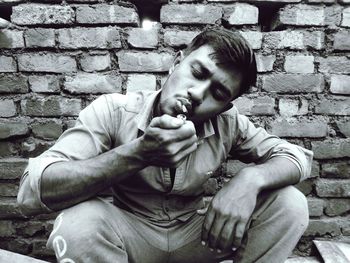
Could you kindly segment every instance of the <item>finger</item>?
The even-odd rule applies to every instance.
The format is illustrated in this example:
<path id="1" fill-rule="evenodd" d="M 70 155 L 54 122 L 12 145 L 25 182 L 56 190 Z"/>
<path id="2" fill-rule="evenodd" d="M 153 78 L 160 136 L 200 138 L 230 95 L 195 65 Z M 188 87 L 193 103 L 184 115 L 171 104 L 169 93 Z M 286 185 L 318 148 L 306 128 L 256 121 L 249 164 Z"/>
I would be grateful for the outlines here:
<path id="1" fill-rule="evenodd" d="M 151 120 L 150 127 L 156 127 L 164 129 L 176 129 L 180 127 L 184 124 L 184 121 L 180 119 L 176 118 L 166 114 L 163 115 L 159 117 L 156 117 Z"/>
<path id="2" fill-rule="evenodd" d="M 244 233 L 246 228 L 246 223 L 248 222 L 242 220 L 238 222 L 236 226 L 235 233 L 233 240 L 233 246 L 237 248 L 238 247 L 240 246 L 243 238 Z"/>
<path id="3" fill-rule="evenodd" d="M 187 148 L 173 157 L 171 161 L 173 163 L 170 163 L 168 167 L 175 168 L 177 168 L 186 157 L 188 155 L 192 152 L 196 150 L 197 149 L 197 145 L 195 142 L 193 145 Z"/>
<path id="4" fill-rule="evenodd" d="M 232 220 L 228 220 L 223 227 L 218 241 L 218 248 L 222 251 L 233 247 L 233 242 L 235 230 L 236 221 Z"/>
<path id="5" fill-rule="evenodd" d="M 206 212 L 205 218 L 203 223 L 201 236 L 202 244 L 208 244 L 208 237 L 212 224 L 213 223 L 215 218 L 215 214 L 212 209 L 208 209 L 207 214 Z"/>
<path id="6" fill-rule="evenodd" d="M 217 216 L 217 213 L 214 221 L 209 232 L 208 237 L 208 244 L 211 249 L 219 249 L 218 245 L 219 241 L 219 238 L 223 228 L 226 220 L 223 217 Z"/>

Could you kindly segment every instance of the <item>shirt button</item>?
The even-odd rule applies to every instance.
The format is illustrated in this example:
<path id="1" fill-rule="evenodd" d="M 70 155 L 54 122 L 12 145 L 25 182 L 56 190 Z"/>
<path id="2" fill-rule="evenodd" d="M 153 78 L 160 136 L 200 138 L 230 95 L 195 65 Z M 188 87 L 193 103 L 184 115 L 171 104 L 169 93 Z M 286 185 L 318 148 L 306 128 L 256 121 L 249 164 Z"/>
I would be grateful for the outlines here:
<path id="1" fill-rule="evenodd" d="M 169 208 L 167 207 L 165 207 L 165 211 L 168 212 L 169 212 Z"/>
<path id="2" fill-rule="evenodd" d="M 208 173 L 207 171 L 207 176 L 212 176 L 213 175 L 213 171 L 209 171 Z"/>

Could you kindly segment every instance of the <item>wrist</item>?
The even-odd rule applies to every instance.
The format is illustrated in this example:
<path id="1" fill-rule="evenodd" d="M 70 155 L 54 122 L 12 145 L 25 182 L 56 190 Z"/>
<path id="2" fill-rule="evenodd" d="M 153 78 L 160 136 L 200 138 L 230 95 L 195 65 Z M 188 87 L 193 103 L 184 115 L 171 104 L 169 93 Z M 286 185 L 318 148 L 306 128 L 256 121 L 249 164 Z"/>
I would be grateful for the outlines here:
<path id="1" fill-rule="evenodd" d="M 264 188 L 265 183 L 264 180 L 261 169 L 255 168 L 257 167 L 251 166 L 253 167 L 247 167 L 238 172 L 236 176 L 234 177 L 242 183 L 246 189 L 250 189 L 248 190 L 253 192 L 260 193 Z"/>

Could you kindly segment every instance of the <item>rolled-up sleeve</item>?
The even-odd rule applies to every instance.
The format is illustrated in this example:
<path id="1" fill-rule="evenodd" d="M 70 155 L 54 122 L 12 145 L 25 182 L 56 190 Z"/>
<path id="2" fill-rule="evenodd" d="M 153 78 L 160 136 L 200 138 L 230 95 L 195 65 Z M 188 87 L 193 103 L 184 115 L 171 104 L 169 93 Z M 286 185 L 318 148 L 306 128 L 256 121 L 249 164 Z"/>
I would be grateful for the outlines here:
<path id="1" fill-rule="evenodd" d="M 236 112 L 234 118 L 231 119 L 234 123 L 234 127 L 236 136 L 230 154 L 236 158 L 244 162 L 249 163 L 249 162 L 262 163 L 274 157 L 280 157 L 287 158 L 296 165 L 300 173 L 300 180 L 304 180 L 310 176 L 313 156 L 313 152 L 297 145 L 292 144 L 274 135 L 269 134 L 266 130 L 260 127 L 257 128 L 247 117 Z"/>
<path id="2" fill-rule="evenodd" d="M 23 213 L 29 215 L 41 213 L 46 213 L 53 212 L 41 201 L 41 178 L 44 171 L 49 165 L 58 162 L 73 160 L 81 160 L 90 158 L 98 155 L 110 149 L 112 144 L 111 131 L 113 128 L 113 110 L 109 104 L 105 94 L 93 102 L 80 113 L 75 126 L 65 131 L 53 146 L 36 158 L 30 158 L 26 169 L 21 178 L 20 186 L 17 198 L 18 203 Z"/>

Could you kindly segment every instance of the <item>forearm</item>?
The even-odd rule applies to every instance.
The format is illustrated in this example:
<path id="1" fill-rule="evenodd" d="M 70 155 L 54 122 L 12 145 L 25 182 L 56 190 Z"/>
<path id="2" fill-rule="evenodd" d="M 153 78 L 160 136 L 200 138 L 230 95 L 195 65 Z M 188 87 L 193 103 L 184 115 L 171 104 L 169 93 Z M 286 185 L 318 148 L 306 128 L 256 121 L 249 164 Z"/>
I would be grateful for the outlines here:
<path id="1" fill-rule="evenodd" d="M 300 179 L 300 171 L 294 163 L 288 159 L 283 157 L 275 157 L 264 163 L 252 166 L 242 169 L 237 175 L 237 180 L 248 185 L 248 184 L 258 193 L 263 190 L 270 189 L 274 189 L 279 188 L 298 183 Z"/>
<path id="2" fill-rule="evenodd" d="M 142 169 L 146 166 L 139 153 L 139 140 L 137 139 L 130 143 L 115 148 L 98 156 L 85 160 L 61 162 L 54 163 L 46 168 L 43 173 L 41 179 L 41 197 L 43 202 L 50 208 L 54 210 L 59 210 L 71 206 L 94 196 L 99 192 L 105 189 Z"/>

